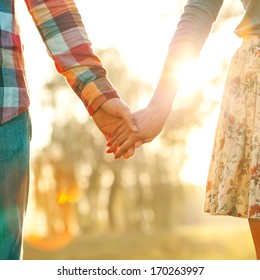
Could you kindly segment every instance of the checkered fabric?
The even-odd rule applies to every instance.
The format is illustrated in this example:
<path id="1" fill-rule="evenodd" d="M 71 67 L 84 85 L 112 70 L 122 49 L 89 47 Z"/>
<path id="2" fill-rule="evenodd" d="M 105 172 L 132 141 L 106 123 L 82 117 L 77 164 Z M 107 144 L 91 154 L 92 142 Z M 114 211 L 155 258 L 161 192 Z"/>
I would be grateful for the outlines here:
<path id="1" fill-rule="evenodd" d="M 119 97 L 114 87 L 107 78 L 106 71 L 98 57 L 94 54 L 84 26 L 75 4 L 73 0 L 25 0 L 29 12 L 47 48 L 49 55 L 54 61 L 57 71 L 65 77 L 68 83 L 85 105 L 90 115 L 94 113 L 104 101 L 110 98 Z M 0 125 L 12 119 L 27 109 L 30 103 L 24 68 L 23 50 L 19 34 L 19 29 L 16 21 L 15 0 L 0 0 Z"/>

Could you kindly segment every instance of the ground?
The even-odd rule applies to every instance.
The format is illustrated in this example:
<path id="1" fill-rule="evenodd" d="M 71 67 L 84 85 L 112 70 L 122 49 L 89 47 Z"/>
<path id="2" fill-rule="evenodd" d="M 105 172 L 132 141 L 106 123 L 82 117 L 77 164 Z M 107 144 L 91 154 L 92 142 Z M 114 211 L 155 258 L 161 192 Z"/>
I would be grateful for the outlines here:
<path id="1" fill-rule="evenodd" d="M 47 238 L 43 240 L 29 239 L 25 241 L 24 250 L 24 259 L 27 260 L 124 260 L 254 260 L 255 257 L 253 245 L 248 227 L 244 225 L 235 225 L 231 224 L 227 226 L 216 225 L 212 226 L 199 225 L 193 226 L 183 226 L 171 231 L 164 231 L 148 234 L 129 233 L 125 234 L 112 233 L 108 234 L 91 234 L 83 236 L 74 237 L 62 236 Z"/>

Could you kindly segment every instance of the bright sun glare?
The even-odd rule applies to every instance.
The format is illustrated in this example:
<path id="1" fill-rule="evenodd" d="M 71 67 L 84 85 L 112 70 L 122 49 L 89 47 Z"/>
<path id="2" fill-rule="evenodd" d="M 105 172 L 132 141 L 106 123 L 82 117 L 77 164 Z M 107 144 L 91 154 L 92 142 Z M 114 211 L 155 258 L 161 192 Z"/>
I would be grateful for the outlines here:
<path id="1" fill-rule="evenodd" d="M 214 111 L 209 114 L 202 122 L 202 126 L 198 128 L 193 128 L 187 136 L 187 145 L 186 152 L 188 158 L 181 172 L 181 177 L 184 182 L 194 184 L 198 186 L 205 187 L 206 180 L 214 139 L 215 131 L 217 123 L 221 100 L 224 84 L 228 69 L 223 70 L 223 62 L 229 62 L 235 49 L 239 46 L 240 40 L 235 36 L 231 36 L 237 20 L 230 20 L 216 33 L 211 35 L 202 51 L 200 56 L 197 59 L 183 63 L 177 73 L 177 78 L 179 81 L 180 89 L 176 98 L 176 103 L 185 104 L 185 100 L 191 96 L 197 89 L 201 90 L 206 101 L 214 101 L 218 103 Z M 228 39 L 227 47 L 225 50 L 221 50 L 221 45 L 223 41 L 225 37 L 225 43 Z M 220 81 L 217 85 L 213 82 L 217 77 Z"/>
<path id="2" fill-rule="evenodd" d="M 192 60 L 184 62 L 180 65 L 176 73 L 176 78 L 179 83 L 180 93 L 179 91 L 178 95 L 188 95 L 192 93 L 197 88 L 201 85 L 203 79 L 202 77 L 204 70 L 204 69 L 199 62 L 198 64 L 198 60 Z"/>

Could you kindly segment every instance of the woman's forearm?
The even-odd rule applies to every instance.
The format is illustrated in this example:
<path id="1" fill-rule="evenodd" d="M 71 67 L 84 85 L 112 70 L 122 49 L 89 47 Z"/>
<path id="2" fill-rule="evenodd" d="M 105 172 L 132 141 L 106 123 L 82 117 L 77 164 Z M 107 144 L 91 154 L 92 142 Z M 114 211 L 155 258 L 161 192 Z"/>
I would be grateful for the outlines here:
<path id="1" fill-rule="evenodd" d="M 174 48 L 170 48 L 166 57 L 162 71 L 154 93 L 149 104 L 151 106 L 159 110 L 162 114 L 166 114 L 168 115 L 171 109 L 173 101 L 177 93 L 179 85 L 178 84 L 178 72 L 182 64 L 186 62 L 195 58 L 197 54 L 197 51 L 195 46 L 189 42 L 182 42 L 181 46 L 177 46 Z"/>

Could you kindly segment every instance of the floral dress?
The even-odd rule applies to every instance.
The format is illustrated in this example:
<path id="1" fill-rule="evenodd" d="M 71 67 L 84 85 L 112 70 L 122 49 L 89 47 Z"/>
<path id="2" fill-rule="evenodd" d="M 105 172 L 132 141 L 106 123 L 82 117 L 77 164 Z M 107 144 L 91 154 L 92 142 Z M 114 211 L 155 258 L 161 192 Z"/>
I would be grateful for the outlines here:
<path id="1" fill-rule="evenodd" d="M 230 66 L 222 102 L 221 111 L 218 123 L 208 177 L 207 184 L 204 209 L 207 213 L 219 215 L 227 215 L 248 218 L 256 218 L 260 219 L 260 36 L 255 36 L 244 39 L 242 44 L 233 57 Z"/>

